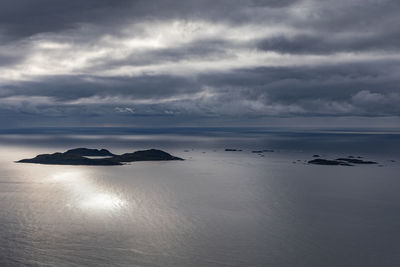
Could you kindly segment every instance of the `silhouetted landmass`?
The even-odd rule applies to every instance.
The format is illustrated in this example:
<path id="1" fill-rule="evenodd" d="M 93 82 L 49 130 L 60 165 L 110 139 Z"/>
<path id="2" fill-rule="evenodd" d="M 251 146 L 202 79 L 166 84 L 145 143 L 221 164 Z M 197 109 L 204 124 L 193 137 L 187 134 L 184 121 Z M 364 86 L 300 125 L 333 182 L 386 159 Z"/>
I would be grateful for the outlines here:
<path id="1" fill-rule="evenodd" d="M 355 164 L 378 164 L 377 162 L 371 161 L 365 161 L 360 159 L 350 158 L 337 158 L 339 159 L 335 159 L 339 161 L 344 161 Z"/>
<path id="2" fill-rule="evenodd" d="M 252 153 L 263 153 L 263 151 L 259 150 L 254 150 L 256 151 L 252 151 Z"/>
<path id="3" fill-rule="evenodd" d="M 102 165 L 106 166 L 117 165 L 123 165 L 122 162 L 147 161 L 159 161 L 180 160 L 184 160 L 181 158 L 173 156 L 168 153 L 161 150 L 153 149 L 138 151 L 131 153 L 126 153 L 122 155 L 116 155 L 112 154 L 113 156 L 108 158 L 92 159 L 81 155 L 77 155 L 74 153 L 80 154 L 84 154 L 88 156 L 99 156 L 100 153 L 102 157 L 103 156 L 108 153 L 111 154 L 108 150 L 102 149 L 103 150 L 81 148 L 77 149 L 73 149 L 63 153 L 58 152 L 51 154 L 42 154 L 35 157 L 31 159 L 24 159 L 16 162 L 23 163 L 52 164 L 53 165 Z"/>
<path id="4" fill-rule="evenodd" d="M 75 148 L 77 149 L 72 149 L 65 152 L 64 154 L 74 155 L 81 156 L 115 156 L 115 155 L 106 149 L 97 149 L 79 148 Z"/>
<path id="5" fill-rule="evenodd" d="M 317 154 L 313 155 L 312 157 L 316 158 L 321 157 Z"/>
<path id="6" fill-rule="evenodd" d="M 320 158 L 308 161 L 309 164 L 326 165 L 335 165 L 350 166 L 354 166 L 350 164 L 345 162 L 336 160 L 333 160 L 319 159 Z"/>
<path id="7" fill-rule="evenodd" d="M 348 158 L 338 158 L 334 160 L 321 159 L 319 158 L 312 160 L 308 161 L 309 164 L 328 165 L 336 165 L 351 166 L 355 166 L 351 164 L 378 164 L 377 162 L 371 161 L 367 161 L 359 159 L 354 158 L 349 156 Z"/>
<path id="8" fill-rule="evenodd" d="M 39 155 L 34 158 L 30 159 L 24 159 L 17 162 L 24 163 L 34 163 L 43 164 L 64 165 L 118 165 L 122 165 L 122 163 L 115 161 L 111 158 L 97 159 L 91 159 L 81 156 L 70 154 L 57 152 L 52 154 L 43 154 Z"/>
<path id="9" fill-rule="evenodd" d="M 113 157 L 113 160 L 115 160 L 119 162 L 125 162 L 144 161 L 156 161 L 177 160 L 184 160 L 181 158 L 173 156 L 168 153 L 161 150 L 154 149 L 150 149 L 150 150 L 137 151 L 132 153 L 126 153 L 122 155 Z"/>
<path id="10" fill-rule="evenodd" d="M 262 150 L 262 152 L 274 152 L 274 150 L 270 149 L 264 149 L 266 150 Z"/>
<path id="11" fill-rule="evenodd" d="M 240 149 L 236 149 L 228 148 L 224 150 L 227 151 L 231 151 L 229 152 L 239 151 L 243 151 Z"/>

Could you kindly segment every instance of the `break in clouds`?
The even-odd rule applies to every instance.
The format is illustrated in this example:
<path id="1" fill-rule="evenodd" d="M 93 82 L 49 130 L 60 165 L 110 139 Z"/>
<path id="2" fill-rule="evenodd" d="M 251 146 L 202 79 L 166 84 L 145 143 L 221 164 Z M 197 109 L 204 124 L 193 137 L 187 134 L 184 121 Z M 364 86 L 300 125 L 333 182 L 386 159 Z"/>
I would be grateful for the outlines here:
<path id="1" fill-rule="evenodd" d="M 135 123 L 137 118 L 157 115 L 170 123 L 182 121 L 193 122 L 197 119 L 216 118 L 234 120 L 239 123 L 250 118 L 335 116 L 340 117 L 398 117 L 400 113 L 400 28 L 400 2 L 396 0 L 346 0 L 250 1 L 165 1 L 88 0 L 84 1 L 50 0 L 5 0 L 0 2 L 0 115 L 0 120 L 10 125 L 15 121 L 65 121 L 69 123 L 93 121 L 107 123 Z"/>

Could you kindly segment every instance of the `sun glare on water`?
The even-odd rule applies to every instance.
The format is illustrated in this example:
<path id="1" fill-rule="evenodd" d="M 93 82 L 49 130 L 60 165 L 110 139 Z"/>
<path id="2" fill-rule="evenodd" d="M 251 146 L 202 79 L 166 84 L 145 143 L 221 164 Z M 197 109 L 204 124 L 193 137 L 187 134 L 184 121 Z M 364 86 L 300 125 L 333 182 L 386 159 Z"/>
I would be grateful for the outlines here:
<path id="1" fill-rule="evenodd" d="M 71 194 L 73 198 L 72 203 L 67 203 L 67 206 L 72 207 L 78 207 L 85 210 L 116 210 L 124 206 L 125 202 L 116 194 L 107 191 L 89 180 L 87 175 L 80 171 L 60 171 L 52 175 L 52 181 L 58 183 L 62 183 L 64 187 L 68 189 Z"/>
<path id="2" fill-rule="evenodd" d="M 98 193 L 100 194 L 94 194 L 90 197 L 81 202 L 81 206 L 82 208 L 95 209 L 114 209 L 122 206 L 124 203 L 121 199 L 116 196 L 108 194 L 102 193 Z"/>

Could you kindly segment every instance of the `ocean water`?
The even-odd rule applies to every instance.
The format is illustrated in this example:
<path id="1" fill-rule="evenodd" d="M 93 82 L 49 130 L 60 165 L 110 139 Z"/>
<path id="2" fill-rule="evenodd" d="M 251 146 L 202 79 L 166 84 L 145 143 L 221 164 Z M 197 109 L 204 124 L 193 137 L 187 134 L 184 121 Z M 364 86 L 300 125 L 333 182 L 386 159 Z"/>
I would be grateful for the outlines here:
<path id="1" fill-rule="evenodd" d="M 90 135 L 1 135 L 0 141 L 0 266 L 400 266 L 400 170 L 399 135 L 391 133 L 376 133 L 365 135 L 350 133 L 289 134 L 273 133 L 242 136 L 127 135 L 100 136 Z M 56 166 L 14 163 L 14 161 L 41 153 L 60 151 L 80 146 L 107 148 L 117 153 L 147 148 L 160 148 L 187 160 L 167 162 L 138 162 L 123 166 Z M 378 161 L 379 165 L 353 166 L 314 166 L 305 163 L 315 152 L 329 158 L 352 155 Z M 275 149 L 262 156 L 250 152 L 257 149 Z M 244 151 L 226 152 L 223 148 L 238 148 Z"/>

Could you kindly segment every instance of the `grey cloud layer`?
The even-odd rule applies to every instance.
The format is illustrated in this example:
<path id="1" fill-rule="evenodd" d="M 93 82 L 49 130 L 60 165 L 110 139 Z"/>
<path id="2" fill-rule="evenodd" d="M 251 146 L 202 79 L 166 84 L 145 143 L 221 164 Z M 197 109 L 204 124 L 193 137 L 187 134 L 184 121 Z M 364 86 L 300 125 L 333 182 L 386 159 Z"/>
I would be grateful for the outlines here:
<path id="1" fill-rule="evenodd" d="M 143 19 L 166 19 L 170 18 L 191 19 L 203 19 L 228 20 L 232 21 L 239 20 L 244 22 L 252 16 L 246 12 L 248 8 L 261 8 L 265 7 L 274 8 L 280 8 L 290 6 L 298 0 L 251 0 L 247 1 L 239 0 L 224 0 L 214 1 L 210 0 L 186 1 L 165 0 L 161 1 L 131 0 L 93 0 L 77 1 L 55 0 L 38 0 L 34 1 L 26 0 L 5 0 L 0 2 L 0 16 L 1 30 L 11 37 L 26 37 L 35 34 L 46 32 L 56 32 L 75 28 L 82 24 L 86 23 L 103 24 L 104 27 L 110 26 L 114 26 L 127 21 L 139 21 Z"/>
<path id="2" fill-rule="evenodd" d="M 89 0 L 85 1 L 41 0 L 35 1 L 0 1 L 0 113 L 19 117 L 33 116 L 37 118 L 64 117 L 71 121 L 81 121 L 83 116 L 115 121 L 142 116 L 159 116 L 176 120 L 180 116 L 191 117 L 193 121 L 199 118 L 233 116 L 239 121 L 250 117 L 297 116 L 400 116 L 399 72 L 400 68 L 400 33 L 399 2 L 387 0 L 323 1 L 308 0 L 290 1 L 240 1 L 159 1 Z"/>

